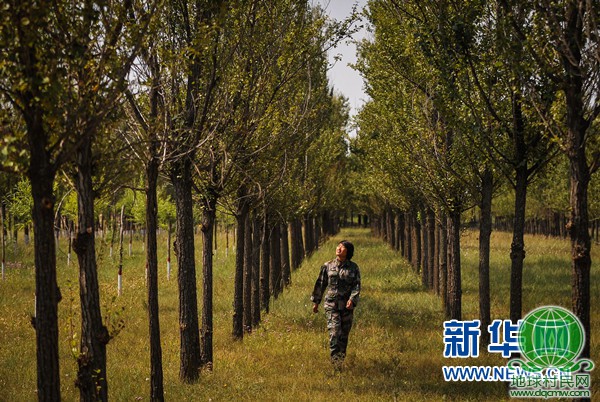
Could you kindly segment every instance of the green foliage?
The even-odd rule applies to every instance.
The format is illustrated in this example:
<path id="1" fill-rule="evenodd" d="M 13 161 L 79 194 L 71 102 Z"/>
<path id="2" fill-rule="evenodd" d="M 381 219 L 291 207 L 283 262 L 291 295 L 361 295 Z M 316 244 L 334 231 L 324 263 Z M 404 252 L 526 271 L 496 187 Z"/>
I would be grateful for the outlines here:
<path id="1" fill-rule="evenodd" d="M 354 145 L 358 158 L 365 158 L 366 169 L 376 176 L 370 182 L 377 187 L 373 191 L 381 199 L 401 209 L 426 201 L 431 205 L 449 209 L 457 199 L 465 206 L 473 202 L 477 192 L 480 153 L 474 140 L 479 124 L 458 100 L 457 74 L 462 67 L 450 44 L 457 40 L 455 33 L 444 31 L 445 25 L 437 23 L 439 16 L 445 13 L 442 9 L 428 8 L 409 2 L 402 7 L 383 1 L 371 1 L 368 16 L 374 28 L 374 40 L 360 43 L 358 68 L 367 81 L 367 91 L 372 99 L 363 109 L 358 117 L 359 135 Z M 454 24 L 456 29 L 465 30 L 464 22 Z"/>
<path id="2" fill-rule="evenodd" d="M 525 166 L 532 186 L 528 210 L 529 216 L 542 215 L 548 210 L 565 211 L 567 195 L 565 185 L 567 166 L 564 159 L 553 163 L 561 137 L 566 131 L 564 97 L 556 83 L 557 71 L 553 80 L 543 64 L 560 58 L 550 56 L 552 49 L 537 44 L 554 43 L 547 24 L 536 24 L 547 17 L 547 9 L 514 3 L 509 13 L 501 3 L 474 1 L 449 3 L 429 2 L 395 2 L 384 0 L 373 0 L 365 13 L 371 24 L 372 39 L 363 41 L 359 47 L 359 59 L 355 67 L 363 74 L 371 101 L 364 106 L 358 118 L 359 134 L 352 146 L 360 165 L 373 177 L 359 178 L 366 189 L 362 197 L 367 211 L 374 200 L 404 209 L 421 202 L 447 207 L 452 200 L 460 200 L 464 207 L 478 203 L 481 177 L 486 168 L 493 172 L 495 189 L 511 192 L 510 186 L 500 186 L 502 177 L 514 186 L 516 166 Z M 508 210 L 509 193 L 494 203 Z M 589 160 L 593 160 L 598 145 L 590 145 Z M 596 6 L 584 6 L 592 16 L 598 11 Z M 520 40 L 526 37 L 532 41 L 529 47 L 523 47 Z M 515 118 L 515 107 L 519 106 L 520 120 Z M 584 52 L 591 53 L 595 47 L 591 44 Z M 598 68 L 592 63 L 585 68 Z"/>
<path id="3" fill-rule="evenodd" d="M 120 332 L 124 330 L 125 326 L 125 305 L 117 306 L 120 304 L 118 300 L 116 295 L 113 295 L 109 302 L 103 307 L 104 315 L 103 322 L 107 329 L 110 339 L 112 339 L 117 336 Z"/>
<path id="4" fill-rule="evenodd" d="M 531 184 L 529 188 L 530 194 L 527 210 L 528 216 L 544 216 L 547 212 L 554 211 L 568 214 L 569 206 L 569 172 L 568 161 L 565 155 L 560 155 L 550 164 L 549 164 Z"/>
<path id="5" fill-rule="evenodd" d="M 123 88 L 123 83 L 137 50 L 139 37 L 146 28 L 148 15 L 133 13 L 130 2 L 116 4 L 106 7 L 92 2 L 83 4 L 61 1 L 51 7 L 34 1 L 8 1 L 0 8 L 0 48 L 2 52 L 0 67 L 0 84 L 2 96 L 3 112 L 10 111 L 8 118 L 11 123 L 11 136 L 21 143 L 20 157 L 26 143 L 24 137 L 26 130 L 31 143 L 37 141 L 36 145 L 49 152 L 51 163 L 57 167 L 72 157 L 82 135 L 90 135 L 98 130 L 100 121 L 105 120 L 115 108 L 117 99 Z M 5 143 L 0 149 L 6 149 Z"/>
<path id="6" fill-rule="evenodd" d="M 31 188 L 28 179 L 22 179 L 8 192 L 3 197 L 8 209 L 13 215 L 17 223 L 17 227 L 20 228 L 31 223 L 31 213 L 33 206 L 31 194 Z"/>
<path id="7" fill-rule="evenodd" d="M 176 212 L 175 205 L 169 194 L 164 186 L 160 186 L 158 190 L 158 217 L 159 223 L 163 229 L 168 228 L 169 222 L 175 222 L 176 216 Z"/>
<path id="8" fill-rule="evenodd" d="M 78 211 L 78 207 L 77 194 L 73 187 L 69 186 L 65 186 L 64 183 L 57 181 L 54 185 L 54 190 L 56 195 L 57 203 L 57 212 L 63 216 L 67 217 L 77 223 Z"/>
<path id="9" fill-rule="evenodd" d="M 0 120 L 2 124 L 0 140 L 0 171 L 5 171 L 23 173 L 21 170 L 26 166 L 28 155 L 27 150 L 21 141 L 22 133 L 16 134 L 24 128 L 19 126 L 19 122 L 12 114 L 10 108 L 2 108 L 0 111 Z"/>
<path id="10" fill-rule="evenodd" d="M 307 212 L 318 213 L 317 209 L 329 207 L 319 202 L 332 197 L 322 197 L 328 178 L 336 169 L 346 152 L 343 140 L 348 117 L 347 107 L 341 98 L 333 95 L 328 87 L 326 74 L 327 60 L 323 50 L 341 39 L 341 31 L 347 28 L 348 22 L 329 23 L 319 10 L 310 8 L 304 1 L 286 0 L 277 3 L 275 7 L 260 2 L 236 5 L 228 14 L 215 16 L 217 29 L 222 29 L 223 40 L 210 49 L 215 53 L 208 65 L 214 66 L 218 61 L 222 77 L 213 88 L 211 97 L 203 99 L 213 102 L 206 117 L 205 133 L 207 140 L 196 157 L 199 174 L 195 178 L 200 198 L 206 198 L 215 191 L 224 210 L 233 214 L 237 204 L 238 188 L 246 187 L 254 209 L 267 205 L 274 214 L 286 219 Z M 211 72 L 207 69 L 201 71 L 203 82 L 210 86 Z M 208 133 L 218 126 L 218 135 Z"/>
<path id="11" fill-rule="evenodd" d="M 131 220 L 137 224 L 143 224 L 145 221 L 145 209 L 146 205 L 144 193 L 128 189 L 126 189 L 123 194 L 123 195 L 116 205 L 125 207 L 124 212 L 126 217 Z"/>
<path id="12" fill-rule="evenodd" d="M 63 322 L 67 336 L 65 337 L 67 345 L 69 349 L 70 355 L 76 363 L 80 356 L 78 336 L 76 322 L 79 321 L 79 315 L 76 309 L 77 301 L 76 299 L 77 291 L 74 286 L 72 281 L 68 279 L 65 284 L 67 290 L 66 299 L 66 318 Z"/>

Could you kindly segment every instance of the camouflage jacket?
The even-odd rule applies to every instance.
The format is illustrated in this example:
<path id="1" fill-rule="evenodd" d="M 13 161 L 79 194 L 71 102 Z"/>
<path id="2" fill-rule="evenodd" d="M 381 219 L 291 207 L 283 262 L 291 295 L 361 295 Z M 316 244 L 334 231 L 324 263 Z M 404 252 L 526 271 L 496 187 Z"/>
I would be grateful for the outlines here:
<path id="1" fill-rule="evenodd" d="M 358 264 L 348 260 L 340 263 L 336 258 L 324 264 L 321 268 L 320 273 L 315 284 L 311 299 L 314 303 L 319 304 L 324 296 L 325 300 L 324 303 L 325 308 L 336 309 L 341 310 L 345 308 L 346 302 L 350 299 L 356 308 L 359 299 L 361 279 Z"/>

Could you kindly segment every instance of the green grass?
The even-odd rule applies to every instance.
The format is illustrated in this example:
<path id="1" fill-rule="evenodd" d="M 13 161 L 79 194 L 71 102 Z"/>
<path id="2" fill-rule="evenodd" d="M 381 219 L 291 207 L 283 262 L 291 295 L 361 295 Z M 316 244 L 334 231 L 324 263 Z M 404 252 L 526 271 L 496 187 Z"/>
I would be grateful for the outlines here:
<path id="1" fill-rule="evenodd" d="M 166 280 L 166 238 L 161 238 L 159 283 L 165 393 L 166 400 L 285 400 L 318 401 L 331 399 L 424 401 L 437 400 L 508 400 L 506 385 L 499 383 L 445 383 L 440 368 L 444 365 L 504 365 L 506 360 L 482 351 L 479 359 L 443 359 L 442 323 L 444 319 L 439 298 L 421 289 L 420 280 L 394 251 L 362 229 L 348 229 L 326 243 L 292 275 L 292 284 L 271 306 L 271 314 L 264 315 L 260 328 L 240 342 L 231 341 L 234 251 L 230 249 L 227 259 L 223 248 L 218 249 L 215 257 L 214 372 L 203 372 L 198 384 L 186 385 L 178 381 L 179 360 L 178 306 L 175 261 L 170 281 Z M 99 273 L 103 314 L 112 313 L 113 320 L 123 319 L 126 327 L 108 344 L 108 378 L 110 399 L 117 401 L 147 400 L 149 392 L 149 352 L 143 253 L 140 241 L 135 241 L 133 257 L 125 256 L 123 297 L 116 296 L 116 262 L 108 256 L 108 247 L 100 246 Z M 5 281 L 0 284 L 0 401 L 30 401 L 36 399 L 35 336 L 30 320 L 34 304 L 34 278 L 31 250 L 22 246 L 17 258 L 9 254 L 9 261 L 20 260 L 19 264 L 10 263 Z M 340 374 L 333 374 L 328 358 L 328 340 L 324 313 L 312 314 L 309 297 L 321 264 L 332 257 L 335 245 L 343 237 L 353 241 L 356 247 L 355 260 L 361 268 L 363 286 L 360 304 L 356 311 L 349 344 L 345 370 Z M 526 240 L 527 255 L 524 278 L 524 314 L 539 305 L 556 304 L 570 308 L 570 254 L 568 241 L 528 236 Z M 62 398 L 66 401 L 78 400 L 78 391 L 74 385 L 76 363 L 70 350 L 79 333 L 79 309 L 76 262 L 67 267 L 65 253 L 61 251 L 58 258 L 58 279 L 63 295 L 59 313 Z M 509 256 L 510 235 L 494 232 L 491 264 L 492 318 L 507 318 L 510 266 Z M 463 236 L 463 310 L 465 319 L 477 319 L 477 232 L 466 231 Z M 600 299 L 598 261 L 600 257 L 597 246 L 593 251 L 592 308 L 592 359 L 600 365 L 599 312 L 596 307 Z M 600 378 L 597 370 L 593 373 L 592 386 L 595 397 L 599 395 Z M 200 250 L 198 246 L 197 255 L 198 289 L 201 293 Z"/>

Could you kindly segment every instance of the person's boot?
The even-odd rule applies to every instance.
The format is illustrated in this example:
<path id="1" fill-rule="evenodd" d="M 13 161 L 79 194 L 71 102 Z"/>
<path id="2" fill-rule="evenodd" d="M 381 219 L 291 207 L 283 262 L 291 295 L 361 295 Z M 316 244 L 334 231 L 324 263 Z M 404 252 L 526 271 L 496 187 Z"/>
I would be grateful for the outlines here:
<path id="1" fill-rule="evenodd" d="M 331 361 L 333 366 L 334 372 L 338 373 L 342 371 L 342 366 L 344 359 L 345 356 L 342 354 L 336 354 L 331 357 Z"/>

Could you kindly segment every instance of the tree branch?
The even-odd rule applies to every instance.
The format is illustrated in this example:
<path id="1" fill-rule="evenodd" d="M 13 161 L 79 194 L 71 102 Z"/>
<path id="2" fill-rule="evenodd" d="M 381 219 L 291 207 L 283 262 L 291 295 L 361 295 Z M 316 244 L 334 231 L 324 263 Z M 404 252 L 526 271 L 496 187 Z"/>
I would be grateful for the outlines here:
<path id="1" fill-rule="evenodd" d="M 136 100 L 128 87 L 125 92 L 126 98 L 128 101 L 137 120 L 140 124 L 145 132 L 149 132 L 149 127 L 147 122 L 140 110 Z"/>

